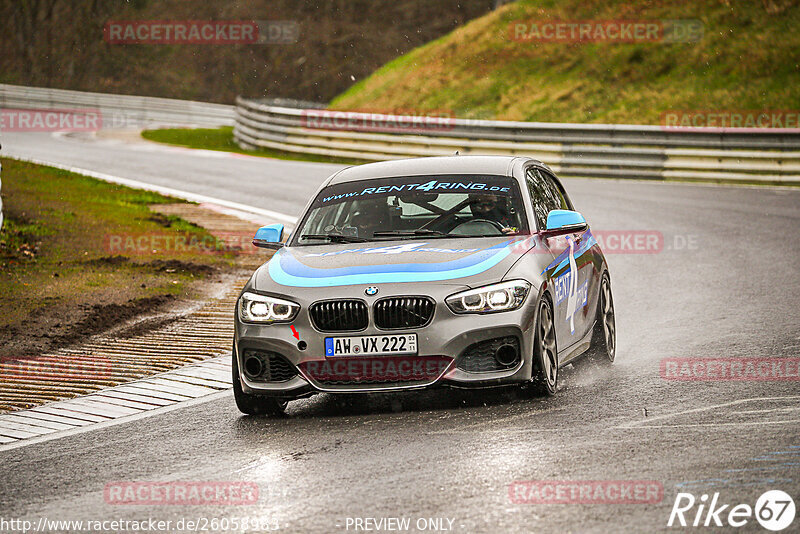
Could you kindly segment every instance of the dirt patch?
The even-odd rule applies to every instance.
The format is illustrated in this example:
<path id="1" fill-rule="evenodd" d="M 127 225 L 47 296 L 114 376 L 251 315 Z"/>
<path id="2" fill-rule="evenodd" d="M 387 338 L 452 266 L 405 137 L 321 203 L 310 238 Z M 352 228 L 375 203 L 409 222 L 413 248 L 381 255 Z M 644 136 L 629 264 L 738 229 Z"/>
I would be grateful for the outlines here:
<path id="1" fill-rule="evenodd" d="M 155 311 L 169 303 L 174 302 L 176 298 L 174 295 L 158 295 L 151 297 L 133 299 L 124 304 L 96 304 L 89 307 L 85 312 L 84 318 L 71 327 L 68 333 L 58 337 L 55 341 L 60 346 L 71 344 L 83 338 L 108 330 L 142 314 Z"/>
<path id="2" fill-rule="evenodd" d="M 173 273 L 184 273 L 198 275 L 206 275 L 215 273 L 217 270 L 213 267 L 209 265 L 183 261 L 174 259 L 168 260 L 156 260 L 146 263 L 158 272 Z"/>
<path id="3" fill-rule="evenodd" d="M 176 296 L 167 294 L 129 300 L 123 303 L 89 304 L 74 306 L 56 304 L 48 309 L 46 305 L 32 317 L 26 318 L 25 325 L 35 325 L 34 328 L 11 325 L 0 326 L 0 360 L 23 358 L 34 356 L 78 343 L 93 335 L 105 332 L 121 325 L 141 315 L 163 311 L 178 300 Z M 154 327 L 151 320 L 148 324 L 132 325 L 130 333 L 126 331 L 123 335 L 127 337 Z"/>
<path id="4" fill-rule="evenodd" d="M 163 227 L 168 228 L 172 227 L 172 222 L 169 217 L 163 214 L 159 213 L 153 213 L 147 220 L 155 223 Z"/>
<path id="5" fill-rule="evenodd" d="M 131 260 L 128 257 L 120 255 L 115 255 L 113 256 L 108 256 L 90 260 L 85 262 L 85 264 L 95 266 L 117 266 L 128 263 Z"/>
<path id="6" fill-rule="evenodd" d="M 143 264 L 135 264 L 150 267 L 153 271 L 161 273 L 178 273 L 198 275 L 209 275 L 219 272 L 216 268 L 210 265 L 174 259 L 165 260 L 161 259 L 157 259 Z M 88 266 L 119 266 L 132 264 L 130 257 L 119 255 L 112 255 L 85 261 L 84 264 Z"/>
<path id="7" fill-rule="evenodd" d="M 119 339 L 126 339 L 136 337 L 158 329 L 162 328 L 179 321 L 183 314 L 179 313 L 170 313 L 165 316 L 162 314 L 158 316 L 145 318 L 137 321 L 130 325 L 114 331 L 115 337 Z"/>
<path id="8" fill-rule="evenodd" d="M 30 220 L 25 213 L 20 213 L 15 220 L 7 216 L 0 238 L 0 262 L 4 268 L 7 263 L 22 262 L 34 260 L 38 254 L 41 243 L 41 236 L 36 234 L 42 230 L 35 222 Z"/>

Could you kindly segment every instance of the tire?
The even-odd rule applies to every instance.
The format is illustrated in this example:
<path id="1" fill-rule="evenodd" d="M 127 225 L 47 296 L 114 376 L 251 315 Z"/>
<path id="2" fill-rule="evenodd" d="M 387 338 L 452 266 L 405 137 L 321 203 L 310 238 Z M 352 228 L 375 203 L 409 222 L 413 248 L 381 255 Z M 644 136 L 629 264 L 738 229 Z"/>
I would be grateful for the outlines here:
<path id="1" fill-rule="evenodd" d="M 234 396 L 237 407 L 242 413 L 249 415 L 257 415 L 278 416 L 283 415 L 288 402 L 277 399 L 273 397 L 263 396 L 258 396 L 245 393 L 242 389 L 239 375 L 238 360 L 235 351 L 232 354 L 232 377 Z"/>
<path id="2" fill-rule="evenodd" d="M 534 341 L 532 388 L 536 393 L 546 396 L 552 396 L 557 392 L 558 382 L 558 368 L 559 362 L 551 302 L 546 298 L 542 298 L 539 304 L 536 323 Z"/>
<path id="3" fill-rule="evenodd" d="M 615 313 L 613 299 L 610 282 L 608 275 L 604 273 L 601 284 L 598 301 L 598 305 L 594 329 L 592 336 L 592 348 L 590 352 L 592 358 L 598 362 L 610 364 L 614 362 L 616 353 L 616 334 Z"/>

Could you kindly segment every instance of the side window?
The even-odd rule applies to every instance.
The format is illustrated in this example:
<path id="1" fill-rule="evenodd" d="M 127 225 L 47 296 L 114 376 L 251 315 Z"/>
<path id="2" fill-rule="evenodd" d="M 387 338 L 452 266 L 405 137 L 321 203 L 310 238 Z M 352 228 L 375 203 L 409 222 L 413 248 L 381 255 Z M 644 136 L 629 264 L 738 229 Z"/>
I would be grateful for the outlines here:
<path id="1" fill-rule="evenodd" d="M 547 175 L 537 169 L 533 169 L 539 178 L 538 182 L 541 184 L 541 189 L 547 211 L 549 214 L 549 211 L 562 208 L 563 195 L 561 195 L 554 183 Z"/>
<path id="2" fill-rule="evenodd" d="M 537 225 L 540 230 L 546 228 L 546 221 L 549 210 L 547 198 L 546 187 L 541 177 L 535 169 L 531 168 L 526 173 L 526 182 L 531 200 Z"/>
<path id="3" fill-rule="evenodd" d="M 555 209 L 573 210 L 571 203 L 562 187 L 551 174 L 544 171 L 539 171 L 548 187 L 550 189 L 552 198 L 556 199 L 559 208 L 552 208 Z"/>

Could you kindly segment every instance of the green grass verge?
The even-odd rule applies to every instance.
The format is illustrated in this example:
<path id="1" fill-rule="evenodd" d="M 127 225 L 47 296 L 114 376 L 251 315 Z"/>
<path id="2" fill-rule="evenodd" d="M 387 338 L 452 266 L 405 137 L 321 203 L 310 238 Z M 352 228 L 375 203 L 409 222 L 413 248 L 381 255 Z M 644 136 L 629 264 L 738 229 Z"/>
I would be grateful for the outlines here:
<path id="1" fill-rule="evenodd" d="M 200 248 L 165 246 L 154 251 L 149 248 L 153 239 L 183 238 L 200 242 L 215 239 L 205 230 L 177 217 L 160 215 L 150 211 L 150 205 L 185 201 L 105 182 L 53 168 L 2 158 L 2 192 L 5 219 L 0 238 L 0 356 L 13 356 L 15 351 L 25 352 L 29 347 L 23 342 L 26 335 L 56 339 L 77 337 L 70 328 L 104 306 L 144 308 L 142 302 L 164 302 L 173 298 L 192 295 L 198 287 L 193 284 L 212 272 L 230 268 L 235 260 L 231 252 L 209 254 Z M 147 246 L 126 246 L 143 236 Z M 98 316 L 97 326 L 109 326 L 103 317 Z M 114 307 L 117 318 L 126 316 Z M 90 334 L 92 329 L 83 324 L 81 328 Z"/>
<path id="2" fill-rule="evenodd" d="M 145 139 L 156 142 L 189 148 L 222 151 L 261 157 L 286 160 L 353 165 L 366 163 L 362 160 L 349 159 L 268 149 L 250 150 L 241 149 L 234 141 L 232 127 L 223 127 L 214 129 L 195 129 L 183 128 L 144 130 L 141 135 Z"/>

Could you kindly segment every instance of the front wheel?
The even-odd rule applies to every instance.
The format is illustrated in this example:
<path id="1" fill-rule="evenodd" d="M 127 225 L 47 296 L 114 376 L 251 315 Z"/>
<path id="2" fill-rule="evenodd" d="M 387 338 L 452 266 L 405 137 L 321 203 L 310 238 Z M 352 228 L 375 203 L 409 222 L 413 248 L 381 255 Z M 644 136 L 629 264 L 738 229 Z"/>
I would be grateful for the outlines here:
<path id="1" fill-rule="evenodd" d="M 542 298 L 538 308 L 534 345 L 533 362 L 534 366 L 532 380 L 535 391 L 546 396 L 552 396 L 557 392 L 557 386 L 559 365 L 556 338 L 551 304 L 547 298 Z"/>
<path id="2" fill-rule="evenodd" d="M 238 409 L 243 413 L 249 415 L 263 415 L 274 416 L 283 415 L 288 402 L 271 397 L 253 395 L 245 393 L 242 389 L 240 380 L 238 364 L 238 359 L 234 350 L 232 357 L 232 377 L 234 397 Z"/>

